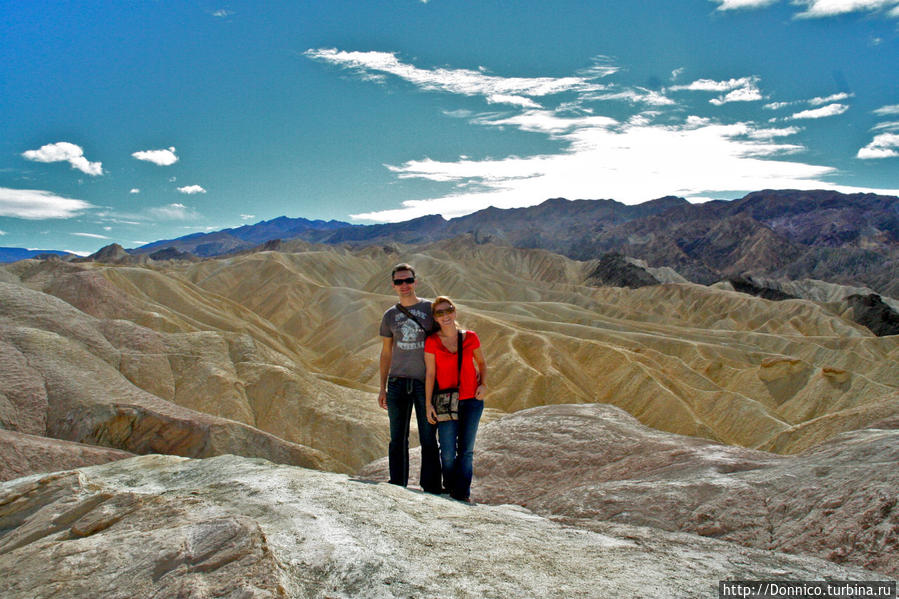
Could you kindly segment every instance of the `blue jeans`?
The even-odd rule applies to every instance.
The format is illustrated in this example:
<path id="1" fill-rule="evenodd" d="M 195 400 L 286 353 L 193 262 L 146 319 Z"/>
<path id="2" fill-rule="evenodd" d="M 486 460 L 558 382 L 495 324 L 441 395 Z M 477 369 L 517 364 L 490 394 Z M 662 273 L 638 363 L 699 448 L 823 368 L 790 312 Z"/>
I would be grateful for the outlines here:
<path id="1" fill-rule="evenodd" d="M 452 497 L 461 500 L 468 500 L 470 495 L 470 489 L 473 472 L 473 452 L 477 430 L 484 407 L 484 401 L 473 398 L 459 401 L 459 419 L 455 421 L 442 421 L 437 424 L 440 446 L 440 455 L 444 484 Z"/>
<path id="2" fill-rule="evenodd" d="M 415 410 L 421 448 L 421 462 L 420 483 L 423 491 L 439 494 L 441 490 L 439 454 L 436 435 L 436 426 L 429 423 L 426 416 L 426 406 L 424 382 L 409 378 L 389 377 L 387 388 L 387 403 L 390 426 L 389 463 L 390 483 L 407 487 L 409 475 L 409 436 L 412 408 Z"/>

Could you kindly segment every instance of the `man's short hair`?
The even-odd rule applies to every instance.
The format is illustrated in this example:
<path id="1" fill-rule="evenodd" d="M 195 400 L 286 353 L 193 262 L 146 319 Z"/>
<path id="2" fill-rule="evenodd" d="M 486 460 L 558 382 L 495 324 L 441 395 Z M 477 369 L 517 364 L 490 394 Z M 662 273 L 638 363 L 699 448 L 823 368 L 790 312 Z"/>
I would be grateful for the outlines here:
<path id="1" fill-rule="evenodd" d="M 415 275 L 415 270 L 410 264 L 406 263 L 399 263 L 392 268 L 391 275 L 391 279 L 397 271 L 407 270 L 411 272 L 414 277 Z"/>

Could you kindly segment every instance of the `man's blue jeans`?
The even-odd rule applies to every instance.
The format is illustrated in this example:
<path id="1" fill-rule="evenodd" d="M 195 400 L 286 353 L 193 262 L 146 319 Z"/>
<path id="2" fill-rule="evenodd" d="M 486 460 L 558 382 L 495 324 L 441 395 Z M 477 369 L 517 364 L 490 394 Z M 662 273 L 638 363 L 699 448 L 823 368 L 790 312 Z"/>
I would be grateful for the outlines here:
<path id="1" fill-rule="evenodd" d="M 409 436 L 412 410 L 415 410 L 421 448 L 421 463 L 420 484 L 424 491 L 437 494 L 441 493 L 440 462 L 436 434 L 436 426 L 429 423 L 426 416 L 425 382 L 409 378 L 389 377 L 387 388 L 387 403 L 390 426 L 389 463 L 390 483 L 407 487 L 409 475 Z"/>
<path id="2" fill-rule="evenodd" d="M 459 419 L 455 421 L 442 421 L 437 424 L 440 446 L 440 455 L 444 484 L 453 498 L 461 500 L 468 500 L 470 495 L 470 489 L 473 472 L 473 452 L 478 426 L 484 407 L 484 401 L 473 398 L 459 401 Z"/>

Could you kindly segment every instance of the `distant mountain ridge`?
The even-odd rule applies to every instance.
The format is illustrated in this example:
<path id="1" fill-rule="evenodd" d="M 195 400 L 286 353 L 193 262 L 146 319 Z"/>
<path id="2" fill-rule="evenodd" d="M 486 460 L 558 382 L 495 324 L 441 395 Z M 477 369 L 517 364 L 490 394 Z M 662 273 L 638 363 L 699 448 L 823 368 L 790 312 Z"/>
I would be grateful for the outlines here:
<path id="1" fill-rule="evenodd" d="M 612 200 L 580 200 L 550 199 L 537 206 L 506 210 L 490 208 L 448 221 L 439 216 L 428 216 L 406 222 L 303 232 L 304 241 L 332 244 L 426 243 L 468 234 L 475 243 L 490 242 L 520 247 L 545 249 L 579 260 L 593 260 L 611 252 L 644 261 L 652 268 L 670 267 L 691 281 L 706 284 L 748 273 L 792 280 L 810 278 L 846 284 L 862 284 L 888 295 L 899 296 L 899 197 L 870 194 L 846 194 L 830 191 L 763 190 L 732 201 L 719 200 L 695 205 L 672 195 L 631 207 Z"/>
<path id="2" fill-rule="evenodd" d="M 159 250 L 171 248 L 183 252 L 188 252 L 201 257 L 210 257 L 251 248 L 274 239 L 293 239 L 311 231 L 328 231 L 352 226 L 348 223 L 334 220 L 326 221 L 282 216 L 271 220 L 210 233 L 197 233 L 170 240 L 160 240 L 129 251 L 134 254 L 150 254 Z"/>
<path id="3" fill-rule="evenodd" d="M 7 263 L 14 262 L 25 259 L 33 258 L 38 256 L 50 254 L 60 256 L 75 256 L 69 252 L 57 250 L 32 250 L 23 248 L 7 247 L 0 247 L 0 263 Z"/>
<path id="4" fill-rule="evenodd" d="M 610 253 L 645 263 L 648 268 L 669 268 L 689 280 L 703 285 L 747 275 L 772 279 L 815 279 L 846 285 L 863 286 L 885 295 L 899 298 L 899 197 L 870 194 L 844 194 L 834 191 L 762 190 L 736 200 L 692 204 L 680 197 L 668 196 L 636 205 L 626 205 L 613 200 L 569 200 L 557 197 L 531 207 L 509 209 L 489 208 L 448 220 L 436 214 L 401 222 L 371 225 L 355 225 L 344 222 L 282 217 L 250 225 L 156 242 L 128 251 L 133 256 L 175 260 L 190 255 L 204 258 L 277 247 L 290 240 L 353 247 L 392 244 L 427 244 L 458 237 L 475 244 L 490 243 L 526 249 L 544 249 L 581 261 L 597 260 Z"/>

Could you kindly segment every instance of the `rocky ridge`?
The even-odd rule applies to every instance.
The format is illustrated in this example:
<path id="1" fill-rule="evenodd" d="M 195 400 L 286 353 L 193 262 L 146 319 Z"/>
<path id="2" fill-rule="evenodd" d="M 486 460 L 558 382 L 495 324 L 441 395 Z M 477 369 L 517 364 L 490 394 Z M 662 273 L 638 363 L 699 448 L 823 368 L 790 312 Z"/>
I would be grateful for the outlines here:
<path id="1" fill-rule="evenodd" d="M 125 450 L 134 453 L 158 452 L 197 457 L 229 453 L 257 456 L 294 464 L 344 471 L 349 469 L 321 452 L 277 437 L 246 424 L 196 409 L 197 391 L 191 390 L 191 408 L 170 400 L 180 392 L 167 357 L 184 360 L 185 352 L 194 352 L 198 359 L 187 360 L 187 374 L 193 365 L 198 376 L 184 384 L 196 384 L 204 368 L 203 353 L 228 352 L 229 346 L 206 334 L 170 337 L 125 320 L 97 319 L 57 298 L 16 284 L 0 283 L 0 369 L 5 374 L 0 380 L 0 415 L 3 428 L 28 434 Z M 94 306 L 109 307 L 102 295 L 89 294 Z M 252 340 L 244 339 L 245 351 L 252 351 Z M 224 398 L 218 394 L 208 399 L 219 402 Z M 230 408 L 227 404 L 214 411 L 220 413 Z M 215 383 L 215 371 L 205 382 Z M 242 340 L 234 339 L 236 352 Z"/>
<path id="2" fill-rule="evenodd" d="M 232 456 L 198 460 L 159 456 L 144 456 L 112 464 L 0 483 L 0 571 L 6 592 L 35 598 L 99 596 L 113 598 L 192 596 L 290 597 L 609 597 L 717 597 L 719 580 L 749 579 L 838 580 L 884 580 L 881 575 L 812 558 L 744 548 L 726 542 L 611 523 L 602 532 L 567 526 L 514 506 L 468 505 L 391 486 L 366 484 L 343 476 Z"/>
<path id="3" fill-rule="evenodd" d="M 0 428 L 0 455 L 3 459 L 0 463 L 0 482 L 27 476 L 37 472 L 51 472 L 76 468 L 81 466 L 94 465 L 134 457 L 132 453 L 114 449 L 53 439 L 45 436 L 24 434 Z"/>

